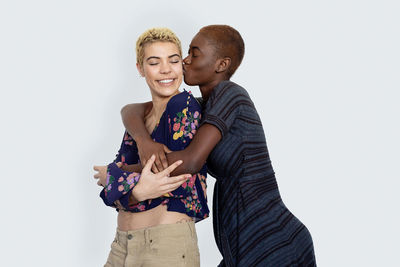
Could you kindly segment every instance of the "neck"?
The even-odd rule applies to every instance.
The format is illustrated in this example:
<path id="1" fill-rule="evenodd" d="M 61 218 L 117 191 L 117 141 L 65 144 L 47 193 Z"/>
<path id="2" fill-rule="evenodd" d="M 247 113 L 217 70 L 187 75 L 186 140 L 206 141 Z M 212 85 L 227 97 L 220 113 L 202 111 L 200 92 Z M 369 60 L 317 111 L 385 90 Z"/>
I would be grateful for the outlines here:
<path id="1" fill-rule="evenodd" d="M 206 101 L 207 101 L 213 90 L 221 81 L 225 80 L 227 79 L 220 78 L 203 85 L 199 85 L 200 90 L 202 95 L 203 100 Z"/>
<path id="2" fill-rule="evenodd" d="M 152 109 L 149 114 L 149 117 L 151 117 L 156 121 L 158 121 L 161 117 L 164 111 L 169 100 L 175 95 L 179 93 L 178 89 L 173 95 L 167 97 L 163 97 L 156 95 L 152 94 L 152 101 L 153 105 Z"/>

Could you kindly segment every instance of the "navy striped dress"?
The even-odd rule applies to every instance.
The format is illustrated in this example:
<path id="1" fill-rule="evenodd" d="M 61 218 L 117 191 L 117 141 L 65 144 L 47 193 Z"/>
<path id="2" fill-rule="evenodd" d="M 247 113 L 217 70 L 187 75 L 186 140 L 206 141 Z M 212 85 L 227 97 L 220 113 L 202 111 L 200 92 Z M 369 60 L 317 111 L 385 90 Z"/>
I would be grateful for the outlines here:
<path id="1" fill-rule="evenodd" d="M 230 81 L 223 81 L 216 86 L 210 96 L 205 106 L 202 124 L 206 123 L 211 124 L 218 128 L 222 135 L 222 139 L 214 149 L 207 160 L 208 172 L 217 179 L 214 190 L 213 209 L 213 217 L 214 233 L 217 245 L 223 257 L 222 261 L 219 266 L 269 266 L 273 267 L 290 266 L 316 266 L 312 238 L 306 227 L 286 208 L 280 196 L 267 148 L 265 137 L 261 122 L 253 103 L 245 89 Z"/>

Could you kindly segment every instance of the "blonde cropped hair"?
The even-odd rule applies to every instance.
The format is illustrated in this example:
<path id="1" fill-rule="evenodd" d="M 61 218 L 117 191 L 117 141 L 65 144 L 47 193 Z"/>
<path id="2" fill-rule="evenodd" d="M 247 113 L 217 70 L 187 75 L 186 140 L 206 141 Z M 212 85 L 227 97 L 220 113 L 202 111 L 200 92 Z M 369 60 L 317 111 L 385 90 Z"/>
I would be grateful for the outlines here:
<path id="1" fill-rule="evenodd" d="M 144 58 L 144 49 L 146 44 L 157 42 L 159 41 L 164 42 L 169 42 L 173 43 L 178 46 L 179 54 L 182 58 L 181 43 L 179 39 L 175 34 L 175 33 L 168 28 L 164 28 L 160 27 L 161 28 L 153 28 L 149 29 L 140 35 L 136 43 L 136 53 L 137 63 L 141 66 L 142 66 Z"/>

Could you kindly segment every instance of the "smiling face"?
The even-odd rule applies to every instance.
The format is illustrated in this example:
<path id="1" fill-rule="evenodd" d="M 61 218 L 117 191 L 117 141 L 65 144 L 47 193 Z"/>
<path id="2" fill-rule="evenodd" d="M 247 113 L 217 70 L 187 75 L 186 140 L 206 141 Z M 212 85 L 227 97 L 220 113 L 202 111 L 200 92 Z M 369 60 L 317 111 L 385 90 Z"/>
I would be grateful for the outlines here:
<path id="1" fill-rule="evenodd" d="M 179 49 L 176 44 L 169 42 L 161 41 L 146 44 L 144 48 L 144 56 L 142 65 L 137 64 L 138 70 L 143 77 L 145 77 L 147 83 L 150 89 L 153 98 L 169 97 L 178 93 L 178 89 L 182 81 L 183 76 L 182 61 Z"/>

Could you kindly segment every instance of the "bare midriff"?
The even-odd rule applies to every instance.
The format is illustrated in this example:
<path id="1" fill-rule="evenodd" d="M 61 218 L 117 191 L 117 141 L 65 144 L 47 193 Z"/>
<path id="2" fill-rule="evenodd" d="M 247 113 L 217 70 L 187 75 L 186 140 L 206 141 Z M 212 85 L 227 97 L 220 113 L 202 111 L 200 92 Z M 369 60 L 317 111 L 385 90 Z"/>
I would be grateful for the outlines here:
<path id="1" fill-rule="evenodd" d="M 146 211 L 133 213 L 120 210 L 118 214 L 118 229 L 122 231 L 130 231 L 139 229 L 144 228 L 151 227 L 162 224 L 171 224 L 180 222 L 185 221 L 190 221 L 193 219 L 185 214 L 171 211 L 167 211 L 167 205 L 160 205 L 152 209 Z"/>

